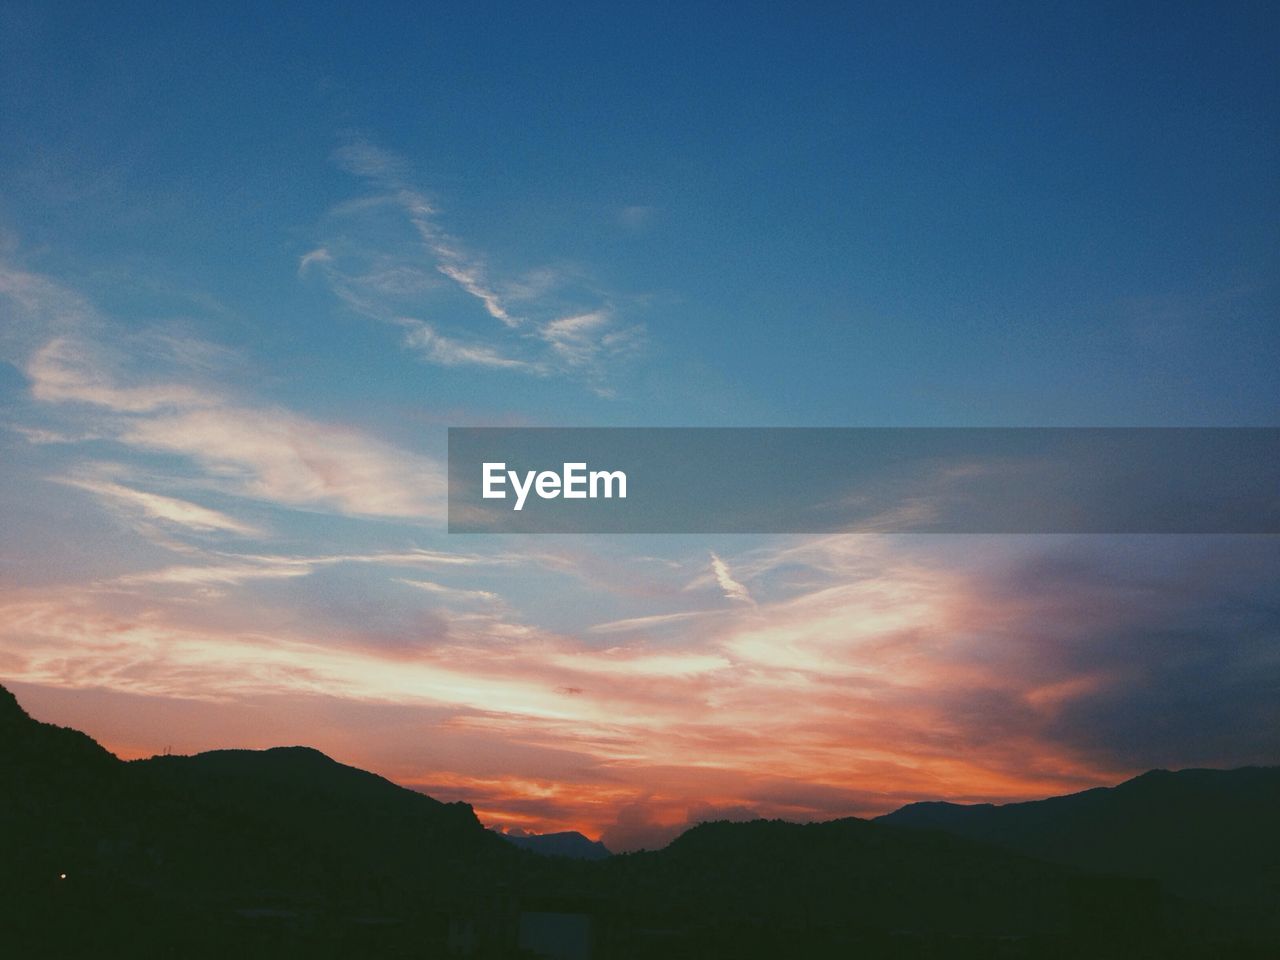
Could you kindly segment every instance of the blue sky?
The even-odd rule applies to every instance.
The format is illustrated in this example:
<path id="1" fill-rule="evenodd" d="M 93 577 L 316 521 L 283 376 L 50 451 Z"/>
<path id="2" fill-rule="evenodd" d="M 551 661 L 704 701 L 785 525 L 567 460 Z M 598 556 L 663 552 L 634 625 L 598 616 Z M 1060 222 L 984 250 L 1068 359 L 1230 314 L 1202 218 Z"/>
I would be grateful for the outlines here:
<path id="1" fill-rule="evenodd" d="M 381 388 L 411 402 L 457 396 L 482 416 L 521 406 L 532 420 L 555 422 L 810 424 L 1274 424 L 1276 177 L 1274 13 L 1265 5 L 1176 5 L 928 10 L 788 8 L 647 8 L 629 16 L 591 6 L 549 14 L 502 5 L 443 16 L 417 4 L 362 13 L 317 5 L 278 14 L 133 6 L 124 14 L 87 5 L 72 15 L 11 6 L 6 44 L 5 227 L 27 261 L 78 277 L 129 316 L 195 313 L 220 342 L 257 344 L 344 368 L 365 355 Z M 326 212 L 370 190 L 332 158 L 337 148 L 366 142 L 401 158 L 404 179 L 439 208 L 438 224 L 491 266 L 495 283 L 515 283 L 541 270 L 566 273 L 565 306 L 606 306 L 647 333 L 646 363 L 609 374 L 621 397 L 608 405 L 556 381 L 529 383 L 467 371 L 466 390 L 435 370 L 386 373 L 393 330 L 352 329 L 339 306 L 291 280 L 299 257 L 329 236 Z M 429 305 L 433 317 L 458 329 L 484 328 L 473 302 L 442 296 Z M 183 293 L 216 299 L 229 315 L 209 318 Z"/>
<path id="2" fill-rule="evenodd" d="M 1202 598 L 1202 607 L 1098 600 L 1106 577 L 1060 577 L 1105 623 L 1053 603 L 1012 572 L 1030 564 L 1027 542 L 641 538 L 454 541 L 442 532 L 441 462 L 447 425 L 1278 425 L 1280 140 L 1274 4 L 710 5 L 207 5 L 4 4 L 0 9 L 0 568 L 10 596 L 0 671 L 51 717 L 79 721 L 126 754 L 162 749 L 178 715 L 186 749 L 225 745 L 249 714 L 278 739 L 327 709 L 330 751 L 443 795 L 476 800 L 493 823 L 606 830 L 628 803 L 644 829 L 669 830 L 709 803 L 802 817 L 875 810 L 905 796 L 1029 796 L 1161 763 L 1258 760 L 1275 741 L 1126 750 L 1064 736 L 1064 712 L 1103 699 L 1139 729 L 1171 705 L 1153 691 L 1176 688 L 1144 640 L 1104 670 L 1071 655 L 1036 666 L 1006 633 L 1034 610 L 1090 651 L 1101 636 L 1177 636 L 1168 609 L 1204 624 L 1221 604 L 1241 603 L 1253 627 L 1216 647 L 1224 684 L 1263 670 L 1270 541 L 1250 541 L 1237 571 L 1217 543 L 1178 541 L 1185 571 L 1164 568 L 1168 542 L 1041 544 L 1046 570 L 1106 569 L 1121 555 L 1143 570 L 1143 597 Z M 870 750 L 879 721 L 829 739 L 845 695 L 852 715 L 934 722 L 919 693 L 960 677 L 973 684 L 972 717 L 997 689 L 1040 718 L 1037 769 L 976 747 L 968 727 L 942 753 L 929 735 L 905 736 L 896 759 Z M 831 707 L 777 733 L 807 759 L 792 772 L 815 792 L 788 807 L 758 771 L 773 759 L 711 727 L 710 717 L 769 714 L 808 668 L 851 684 L 808 700 Z M 897 659 L 904 634 L 944 620 L 986 653 Z M 1266 698 L 1232 688 L 1240 713 L 1212 707 L 1223 728 L 1259 719 Z M 646 718 L 664 708 L 690 739 L 682 760 Z M 696 789 L 697 746 L 723 761 L 711 795 Z M 973 620 L 977 596 L 1010 604 L 997 630 Z M 1179 678 L 1206 674 L 1199 639 L 1175 658 Z M 830 780 L 836 763 L 881 785 L 871 796 Z M 870 675 L 821 668 L 857 649 Z M 963 770 L 948 756 L 958 742 L 979 759 Z M 425 728 L 444 755 L 414 752 Z M 1016 684 L 978 676 L 980 660 Z M 902 597 L 894 616 L 866 612 Z"/>

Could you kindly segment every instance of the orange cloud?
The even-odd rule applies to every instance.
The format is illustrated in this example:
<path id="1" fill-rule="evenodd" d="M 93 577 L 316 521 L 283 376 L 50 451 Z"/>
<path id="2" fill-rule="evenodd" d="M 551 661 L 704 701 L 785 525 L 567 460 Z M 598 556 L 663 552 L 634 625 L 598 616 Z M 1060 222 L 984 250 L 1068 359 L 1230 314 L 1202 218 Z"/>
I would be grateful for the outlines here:
<path id="1" fill-rule="evenodd" d="M 237 701 L 276 695 L 434 711 L 432 750 L 460 741 L 473 745 L 446 767 L 422 763 L 421 746 L 392 728 L 381 750 L 380 772 L 448 799 L 468 799 L 492 822 L 532 829 L 578 828 L 592 835 L 639 836 L 645 823 L 653 836 L 684 822 L 699 803 L 802 818 L 879 813 L 917 797 L 1004 799 L 1032 797 L 1113 779 L 1124 772 L 1095 764 L 1044 737 L 1035 719 L 1046 707 L 1096 690 L 1096 677 L 1062 677 L 1050 685 L 1007 671 L 1011 660 L 983 663 L 972 651 L 986 642 L 992 651 L 1025 624 L 1019 602 L 1004 610 L 973 603 L 972 585 L 963 573 L 880 552 L 880 573 L 691 621 L 680 645 L 597 647 L 589 637 L 547 631 L 518 621 L 486 590 L 482 612 L 436 609 L 444 634 L 409 653 L 387 651 L 349 632 L 317 637 L 298 629 L 261 630 L 203 615 L 200 606 L 145 595 L 49 589 L 17 593 L 0 604 L 7 677 L 35 684 L 116 690 L 151 698 Z M 485 743 L 521 751 L 577 758 L 553 776 L 503 773 L 485 765 Z M 458 598 L 443 588 L 415 593 L 445 604 Z M 640 804 L 649 812 L 621 825 L 618 811 Z M 283 563 L 281 571 L 304 576 L 311 568 Z"/>

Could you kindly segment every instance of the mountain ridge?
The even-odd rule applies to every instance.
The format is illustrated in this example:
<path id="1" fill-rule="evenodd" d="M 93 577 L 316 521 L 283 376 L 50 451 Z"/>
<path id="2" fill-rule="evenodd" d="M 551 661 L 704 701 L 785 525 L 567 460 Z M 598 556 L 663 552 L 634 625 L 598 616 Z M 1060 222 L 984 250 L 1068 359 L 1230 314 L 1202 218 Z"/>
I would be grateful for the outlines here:
<path id="1" fill-rule="evenodd" d="M 601 860 L 613 855 L 601 841 L 593 841 L 578 831 L 561 831 L 543 834 L 524 833 L 526 834 L 504 833 L 495 831 L 498 836 L 518 847 L 545 856 L 555 856 L 581 860 Z"/>
<path id="2" fill-rule="evenodd" d="M 83 733 L 36 721 L 0 686 L 0 764 L 11 774 L 0 792 L 0 910 L 11 915 L 7 942 L 23 944 L 26 956 L 101 956 L 106 943 L 138 956 L 279 956 L 281 942 L 304 956 L 449 956 L 451 930 L 475 930 L 493 956 L 509 956 L 521 910 L 572 912 L 594 918 L 628 957 L 744 957 L 876 955 L 935 957 L 986 955 L 999 943 L 1004 955 L 1032 957 L 1073 950 L 1106 957 L 1099 936 L 1126 955 L 1207 956 L 1194 950 L 1225 937 L 1264 938 L 1258 957 L 1280 943 L 1261 921 L 1268 892 L 1265 872 L 1245 874 L 1214 907 L 1165 895 L 1158 870 L 1119 871 L 1063 862 L 927 821 L 967 819 L 996 805 L 913 804 L 877 820 L 709 822 L 690 828 L 661 850 L 585 860 L 540 855 L 484 828 L 466 803 L 444 803 L 306 747 L 235 750 L 121 761 Z M 1205 781 L 1246 786 L 1259 829 L 1266 829 L 1272 767 L 1185 776 L 1157 772 L 1120 785 L 1042 801 L 1048 810 L 1105 807 L 1115 795 L 1151 802 L 1185 781 L 1203 795 Z M 1240 843 L 1258 838 L 1228 831 L 1232 853 L 1249 859 Z"/>
<path id="3" fill-rule="evenodd" d="M 1111 787 L 1099 787 L 1057 797 L 1003 804 L 958 804 L 935 800 L 909 804 L 875 821 L 904 828 L 935 830 L 987 843 L 1050 862 L 1088 869 L 1156 878 L 1178 895 L 1217 900 L 1273 895 L 1280 903 L 1280 767 L 1251 766 L 1228 770 L 1205 768 L 1148 771 Z"/>

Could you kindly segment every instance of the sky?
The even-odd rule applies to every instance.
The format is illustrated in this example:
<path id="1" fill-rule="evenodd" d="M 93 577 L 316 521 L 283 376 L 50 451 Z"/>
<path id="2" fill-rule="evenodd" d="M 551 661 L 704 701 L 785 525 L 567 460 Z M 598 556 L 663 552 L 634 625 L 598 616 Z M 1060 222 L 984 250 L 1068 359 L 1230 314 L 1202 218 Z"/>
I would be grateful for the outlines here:
<path id="1" fill-rule="evenodd" d="M 1280 547 L 1274 537 L 719 536 L 464 536 L 445 532 L 447 426 L 1280 426 L 1277 253 L 1280 249 L 1280 15 L 1272 3 L 604 5 L 58 4 L 0 2 L 0 678 L 37 718 L 83 728 L 121 756 L 304 743 L 442 799 L 471 801 L 483 821 L 501 829 L 577 829 L 619 850 L 658 845 L 701 818 L 871 816 L 915 799 L 1010 800 L 1111 783 L 1149 768 L 1280 763 Z"/>

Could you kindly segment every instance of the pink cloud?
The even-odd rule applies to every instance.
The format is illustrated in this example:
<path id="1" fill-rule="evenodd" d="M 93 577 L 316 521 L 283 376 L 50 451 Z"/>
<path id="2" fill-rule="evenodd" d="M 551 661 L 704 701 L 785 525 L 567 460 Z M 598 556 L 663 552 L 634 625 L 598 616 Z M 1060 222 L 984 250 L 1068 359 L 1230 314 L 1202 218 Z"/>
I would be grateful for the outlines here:
<path id="1" fill-rule="evenodd" d="M 1165 661 L 1113 638 L 1188 620 L 1203 602 L 1180 581 L 1143 586 L 1143 603 L 1108 575 L 1047 591 L 1006 578 L 1030 561 L 1006 552 L 1003 566 L 967 553 L 960 563 L 888 541 L 782 543 L 734 558 L 734 569 L 751 578 L 757 603 L 723 605 L 670 625 L 679 636 L 601 647 L 599 632 L 539 628 L 498 592 L 444 583 L 403 591 L 403 602 L 431 610 L 433 633 L 420 643 L 387 648 L 355 627 L 324 627 L 228 602 L 188 603 L 183 596 L 65 588 L 11 592 L 0 604 L 4 676 L 44 686 L 108 689 L 144 698 L 248 702 L 272 696 L 329 703 L 336 718 L 393 710 L 399 719 L 373 736 L 342 738 L 345 759 L 446 798 L 471 800 L 490 822 L 536 830 L 573 828 L 620 846 L 653 842 L 697 818 L 699 805 L 801 819 L 882 813 L 912 799 L 1005 800 L 1038 797 L 1115 781 L 1141 768 L 1062 727 L 1063 720 L 1124 695 L 1136 703 L 1155 695 L 1142 677 Z M 411 552 L 381 556 L 242 560 L 305 575 L 330 563 L 386 564 L 388 579 L 405 579 L 400 565 L 437 562 L 432 554 Z M 1205 566 L 1238 590 L 1239 571 L 1215 558 Z M 805 558 L 805 586 L 774 593 L 774 581 L 790 584 L 799 559 Z M 481 559 L 462 555 L 467 564 L 436 564 L 436 570 L 475 570 Z M 493 570 L 521 567 L 517 556 L 495 555 Z M 429 734 L 409 717 L 430 717 Z M 210 731 L 209 745 L 233 746 Z"/>

